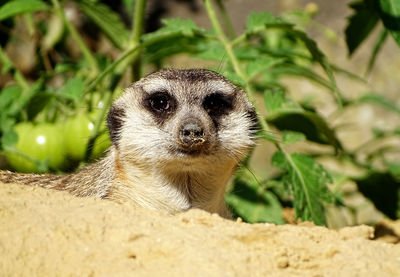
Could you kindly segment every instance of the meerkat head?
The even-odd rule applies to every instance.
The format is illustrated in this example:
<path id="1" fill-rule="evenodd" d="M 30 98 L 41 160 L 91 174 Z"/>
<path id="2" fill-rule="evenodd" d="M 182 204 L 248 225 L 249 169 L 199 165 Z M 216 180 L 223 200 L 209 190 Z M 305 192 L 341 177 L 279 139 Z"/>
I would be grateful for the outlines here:
<path id="1" fill-rule="evenodd" d="M 179 70 L 175 69 L 165 69 L 147 76 L 128 87 L 123 95 L 114 102 L 108 116 L 108 125 L 112 142 L 115 149 L 128 160 L 147 162 L 151 164 L 165 166 L 173 164 L 175 168 L 185 170 L 192 170 L 207 163 L 213 167 L 214 163 L 231 161 L 237 164 L 244 156 L 253 144 L 258 125 L 257 118 L 254 108 L 247 99 L 244 91 L 234 85 L 218 73 L 202 69 Z"/>

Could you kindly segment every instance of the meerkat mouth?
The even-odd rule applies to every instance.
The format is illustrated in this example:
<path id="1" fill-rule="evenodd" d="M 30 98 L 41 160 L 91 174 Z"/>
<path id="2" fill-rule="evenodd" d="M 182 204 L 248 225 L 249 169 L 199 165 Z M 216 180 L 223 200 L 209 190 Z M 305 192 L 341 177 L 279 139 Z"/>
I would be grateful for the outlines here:
<path id="1" fill-rule="evenodd" d="M 188 149 L 184 149 L 180 148 L 179 150 L 178 148 L 178 152 L 185 155 L 186 156 L 197 157 L 201 155 L 205 155 L 205 153 L 203 151 L 199 150 Z"/>
<path id="2" fill-rule="evenodd" d="M 182 157 L 187 158 L 192 158 L 204 156 L 208 156 L 210 153 L 211 148 L 210 147 L 209 143 L 206 143 L 200 146 L 198 145 L 188 146 L 180 144 L 176 145 L 176 148 L 172 149 L 171 149 L 173 153 L 177 154 Z"/>

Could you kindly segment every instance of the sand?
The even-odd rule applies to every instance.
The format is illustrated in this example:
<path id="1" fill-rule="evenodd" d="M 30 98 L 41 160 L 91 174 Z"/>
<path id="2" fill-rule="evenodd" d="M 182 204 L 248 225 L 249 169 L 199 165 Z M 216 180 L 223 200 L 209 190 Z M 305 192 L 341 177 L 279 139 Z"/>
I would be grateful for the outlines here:
<path id="1" fill-rule="evenodd" d="M 382 232 L 392 238 L 380 241 L 373 240 L 374 228 L 367 226 L 359 226 L 333 230 L 308 224 L 298 225 L 249 224 L 227 220 L 200 210 L 193 210 L 174 216 L 93 198 L 78 198 L 62 192 L 11 184 L 0 184 L 0 276 L 400 276 L 400 245 L 397 240 L 393 240 L 398 234 L 400 225 L 386 221 L 380 227 Z M 390 226 L 396 226 L 389 232 Z"/>

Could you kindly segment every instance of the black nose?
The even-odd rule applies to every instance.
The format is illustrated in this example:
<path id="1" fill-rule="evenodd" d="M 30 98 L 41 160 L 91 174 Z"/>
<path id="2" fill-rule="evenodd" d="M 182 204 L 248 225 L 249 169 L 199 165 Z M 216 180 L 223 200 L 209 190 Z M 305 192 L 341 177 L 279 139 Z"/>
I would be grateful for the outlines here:
<path id="1" fill-rule="evenodd" d="M 190 147 L 195 145 L 197 146 L 202 144 L 205 142 L 204 135 L 204 130 L 198 123 L 190 122 L 188 123 L 183 124 L 180 130 L 180 139 L 183 144 Z"/>

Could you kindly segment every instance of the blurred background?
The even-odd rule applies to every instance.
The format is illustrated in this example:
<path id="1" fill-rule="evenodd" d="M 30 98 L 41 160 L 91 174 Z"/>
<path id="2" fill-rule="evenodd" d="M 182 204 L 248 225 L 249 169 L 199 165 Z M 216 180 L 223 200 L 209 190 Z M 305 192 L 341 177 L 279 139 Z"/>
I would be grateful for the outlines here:
<path id="1" fill-rule="evenodd" d="M 245 88 L 266 125 L 257 146 L 233 179 L 226 199 L 235 214 L 250 222 L 295 222 L 297 218 L 336 227 L 366 223 L 374 224 L 384 217 L 396 219 L 400 216 L 400 190 L 399 127 L 400 101 L 398 95 L 400 66 L 399 31 L 390 27 L 399 23 L 399 16 L 388 1 L 323 1 L 286 0 L 280 1 L 240 0 L 215 1 L 185 0 L 61 1 L 16 0 L 0 2 L 0 79 L 1 151 L 0 168 L 24 172 L 40 172 L 65 173 L 71 172 L 102 156 L 110 144 L 105 126 L 105 116 L 112 100 L 122 93 L 123 88 L 144 75 L 162 67 L 192 68 L 203 67 L 218 71 L 236 84 Z"/>

